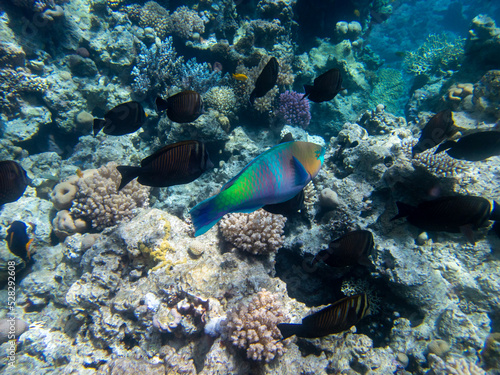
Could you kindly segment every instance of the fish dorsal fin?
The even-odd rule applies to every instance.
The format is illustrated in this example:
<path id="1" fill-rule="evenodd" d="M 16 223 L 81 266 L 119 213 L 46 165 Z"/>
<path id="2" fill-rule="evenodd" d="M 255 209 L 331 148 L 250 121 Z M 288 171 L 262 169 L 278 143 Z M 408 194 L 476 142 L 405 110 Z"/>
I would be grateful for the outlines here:
<path id="1" fill-rule="evenodd" d="M 296 186 L 305 186 L 309 179 L 310 181 L 310 176 L 306 169 L 304 167 L 300 162 L 295 156 L 292 156 L 291 165 L 291 166 L 295 172 L 295 180 L 294 182 Z"/>
<path id="2" fill-rule="evenodd" d="M 143 167 L 148 165 L 160 155 L 169 151 L 174 148 L 175 148 L 189 144 L 193 143 L 195 141 L 189 140 L 185 141 L 183 141 L 172 144 L 167 145 L 159 149 L 149 156 L 145 158 L 141 161 L 141 166 Z"/>

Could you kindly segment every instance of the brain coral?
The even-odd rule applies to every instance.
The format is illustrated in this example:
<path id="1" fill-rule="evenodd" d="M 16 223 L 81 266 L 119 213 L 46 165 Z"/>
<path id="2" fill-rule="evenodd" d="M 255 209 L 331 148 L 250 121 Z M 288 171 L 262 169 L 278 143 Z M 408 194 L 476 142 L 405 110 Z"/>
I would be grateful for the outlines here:
<path id="1" fill-rule="evenodd" d="M 147 207 L 149 203 L 149 188 L 141 185 L 136 180 L 127 185 L 119 192 L 116 191 L 121 178 L 116 168 L 117 164 L 112 161 L 104 166 L 90 172 L 86 170 L 84 176 L 75 181 L 78 189 L 70 211 L 72 218 L 81 218 L 90 224 L 93 229 L 102 230 L 107 227 L 112 226 L 123 220 L 128 220 L 134 216 L 134 209 L 141 207 Z"/>
<path id="2" fill-rule="evenodd" d="M 240 303 L 238 307 L 234 309 L 229 313 L 225 324 L 228 340 L 241 349 L 246 349 L 247 357 L 255 361 L 263 361 L 269 362 L 277 355 L 282 355 L 284 351 L 283 343 L 277 341 L 282 337 L 276 325 L 289 321 L 284 315 L 282 305 L 277 296 L 265 290 L 261 290 L 246 303 Z"/>
<path id="3" fill-rule="evenodd" d="M 277 250 L 282 246 L 284 241 L 283 230 L 286 219 L 284 216 L 270 213 L 262 209 L 249 213 L 235 213 L 227 215 L 219 222 L 219 227 L 225 239 L 237 248 L 256 254 L 265 254 L 273 252 Z"/>

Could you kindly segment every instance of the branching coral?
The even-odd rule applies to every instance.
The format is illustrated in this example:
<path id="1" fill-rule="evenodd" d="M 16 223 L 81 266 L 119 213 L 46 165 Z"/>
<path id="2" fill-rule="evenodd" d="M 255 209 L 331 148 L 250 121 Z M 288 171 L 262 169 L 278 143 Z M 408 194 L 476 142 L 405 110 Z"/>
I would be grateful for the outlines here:
<path id="1" fill-rule="evenodd" d="M 261 290 L 246 303 L 240 303 L 238 307 L 232 310 L 228 315 L 225 327 L 229 341 L 234 345 L 242 349 L 246 349 L 247 357 L 255 361 L 263 361 L 270 362 L 275 356 L 283 354 L 284 350 L 283 344 L 278 341 L 281 337 L 277 324 L 289 321 L 284 315 L 283 309 L 282 305 L 277 296 L 265 290 Z"/>
<path id="2" fill-rule="evenodd" d="M 438 75 L 448 70 L 457 70 L 464 55 L 464 49 L 465 39 L 459 38 L 452 40 L 445 34 L 436 35 L 431 33 L 426 40 L 417 50 L 413 51 L 407 52 L 405 56 L 404 63 L 408 72 L 417 75 Z"/>
<path id="3" fill-rule="evenodd" d="M 486 372 L 479 367 L 463 358 L 453 357 L 449 359 L 445 362 L 441 358 L 434 354 L 429 354 L 429 363 L 431 364 L 432 374 L 437 375 L 486 375 Z"/>
<path id="4" fill-rule="evenodd" d="M 254 254 L 265 254 L 273 252 L 277 250 L 282 246 L 284 241 L 283 230 L 286 218 L 281 215 L 272 214 L 262 209 L 260 209 L 252 213 L 234 213 L 226 216 L 219 222 L 219 227 L 225 239 L 236 247 Z"/>
<path id="5" fill-rule="evenodd" d="M 119 192 L 117 190 L 118 184 L 121 178 L 119 173 L 116 168 L 116 163 L 112 162 L 80 178 L 75 182 L 78 190 L 70 212 L 73 218 L 81 218 L 89 223 L 91 227 L 97 230 L 101 230 L 105 228 L 116 224 L 121 221 L 130 219 L 134 214 L 134 210 L 139 207 L 147 207 L 149 203 L 149 188 L 142 186 L 136 181 L 131 182 Z"/>
<path id="6" fill-rule="evenodd" d="M 305 129 L 309 125 L 311 118 L 310 107 L 308 99 L 302 99 L 303 94 L 300 94 L 296 92 L 288 90 L 281 94 L 280 95 L 280 104 L 278 110 L 279 115 L 284 119 L 285 123 L 291 125 L 296 126 L 300 126 Z"/>
<path id="7" fill-rule="evenodd" d="M 212 108 L 225 115 L 230 115 L 237 111 L 238 103 L 233 89 L 229 87 L 225 86 L 214 86 L 205 94 L 204 101 L 207 106 Z"/>

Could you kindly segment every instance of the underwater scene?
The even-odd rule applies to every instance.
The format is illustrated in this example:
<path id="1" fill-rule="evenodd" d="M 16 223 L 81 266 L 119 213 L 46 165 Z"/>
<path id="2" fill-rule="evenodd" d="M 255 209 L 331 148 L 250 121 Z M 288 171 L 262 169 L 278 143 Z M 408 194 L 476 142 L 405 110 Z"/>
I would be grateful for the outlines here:
<path id="1" fill-rule="evenodd" d="M 500 0 L 0 0 L 0 374 L 129 375 L 138 374 L 331 375 L 500 375 Z"/>

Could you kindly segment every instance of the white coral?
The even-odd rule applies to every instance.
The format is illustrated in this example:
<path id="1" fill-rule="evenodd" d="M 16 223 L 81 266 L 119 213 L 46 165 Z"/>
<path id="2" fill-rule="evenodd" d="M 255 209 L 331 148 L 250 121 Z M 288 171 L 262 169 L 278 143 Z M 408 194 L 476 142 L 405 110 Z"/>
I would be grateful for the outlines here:
<path id="1" fill-rule="evenodd" d="M 247 357 L 255 361 L 263 361 L 270 362 L 277 355 L 282 355 L 284 351 L 283 344 L 278 340 L 282 337 L 276 324 L 288 322 L 288 320 L 284 315 L 281 303 L 277 296 L 265 290 L 261 290 L 246 303 L 240 303 L 238 307 L 230 312 L 225 323 L 229 340 L 236 346 L 247 351 Z"/>
<path id="2" fill-rule="evenodd" d="M 431 365 L 433 375 L 486 375 L 487 373 L 475 364 L 468 361 L 464 358 L 453 357 L 449 359 L 445 362 L 438 356 L 431 353 L 428 358 Z"/>
<path id="3" fill-rule="evenodd" d="M 262 209 L 249 213 L 234 213 L 226 216 L 219 222 L 219 227 L 225 239 L 236 247 L 254 254 L 262 254 L 274 252 L 282 246 L 284 241 L 283 230 L 286 219 L 284 216 L 270 213 Z"/>

